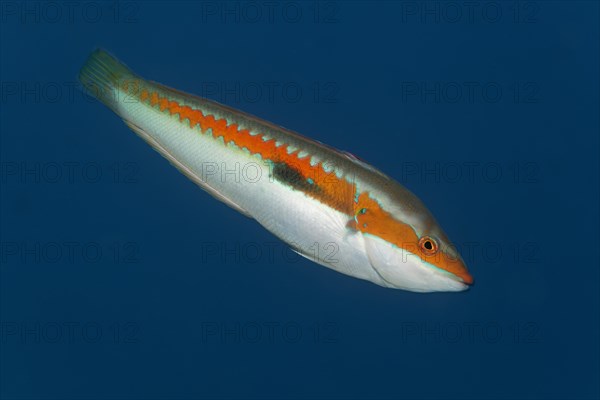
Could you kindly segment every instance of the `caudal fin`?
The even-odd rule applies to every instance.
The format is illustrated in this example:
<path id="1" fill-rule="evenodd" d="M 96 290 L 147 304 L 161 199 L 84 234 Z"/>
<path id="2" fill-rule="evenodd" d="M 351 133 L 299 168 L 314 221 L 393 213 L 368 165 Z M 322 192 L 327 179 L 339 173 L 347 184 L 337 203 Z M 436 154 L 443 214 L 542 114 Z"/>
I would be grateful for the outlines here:
<path id="1" fill-rule="evenodd" d="M 87 92 L 101 101 L 110 108 L 117 112 L 117 105 L 119 97 L 118 93 L 118 89 L 134 79 L 135 75 L 127 66 L 111 55 L 107 52 L 101 49 L 97 49 L 91 54 L 79 73 L 79 79 L 84 88 Z"/>

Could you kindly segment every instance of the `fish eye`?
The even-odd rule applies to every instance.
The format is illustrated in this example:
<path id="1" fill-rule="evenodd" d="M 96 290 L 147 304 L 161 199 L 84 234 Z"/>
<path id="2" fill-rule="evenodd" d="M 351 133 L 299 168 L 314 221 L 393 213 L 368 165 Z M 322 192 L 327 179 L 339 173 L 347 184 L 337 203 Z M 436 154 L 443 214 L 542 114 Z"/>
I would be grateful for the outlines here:
<path id="1" fill-rule="evenodd" d="M 421 250 L 421 251 L 427 255 L 433 255 L 437 253 L 439 248 L 439 247 L 436 241 L 432 238 L 428 236 L 423 236 L 419 241 L 419 246 Z"/>

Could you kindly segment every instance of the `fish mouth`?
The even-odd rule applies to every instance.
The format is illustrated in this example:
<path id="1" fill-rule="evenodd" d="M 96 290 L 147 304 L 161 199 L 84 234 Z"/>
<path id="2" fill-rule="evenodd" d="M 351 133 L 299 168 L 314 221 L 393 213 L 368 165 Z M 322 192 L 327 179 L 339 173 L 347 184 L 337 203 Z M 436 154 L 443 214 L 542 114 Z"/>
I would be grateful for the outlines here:
<path id="1" fill-rule="evenodd" d="M 456 291 L 465 291 L 470 289 L 474 282 L 472 277 L 468 273 L 465 277 L 450 273 L 441 275 L 447 279 L 447 283 L 449 287 L 451 287 Z"/>
<path id="2" fill-rule="evenodd" d="M 460 277 L 456 275 L 449 273 L 436 273 L 439 277 L 443 278 L 446 285 L 446 288 L 443 290 L 435 290 L 438 291 L 459 292 L 468 290 L 472 284 L 471 283 L 467 283 Z M 390 288 L 405 290 L 406 289 L 396 284 L 388 279 L 375 268 L 373 269 L 382 281 Z M 419 292 L 419 290 L 411 290 L 415 291 Z M 427 290 L 423 292 L 431 292 Z M 472 277 L 471 280 L 472 283 Z"/>
<path id="3" fill-rule="evenodd" d="M 449 277 L 454 280 L 458 282 L 462 283 L 468 286 L 470 286 L 474 285 L 474 280 L 472 276 L 467 272 L 465 272 L 458 275 L 453 273 L 449 274 Z"/>
<path id="4" fill-rule="evenodd" d="M 469 289 L 473 284 L 473 279 L 471 275 L 467 273 L 456 274 L 448 271 L 439 269 L 434 267 L 434 274 L 437 278 L 441 278 L 449 291 L 464 291 Z"/>
<path id="5" fill-rule="evenodd" d="M 457 270 L 451 271 L 434 266 L 434 268 L 439 275 L 442 275 L 453 280 L 464 284 L 470 286 L 474 285 L 474 279 L 467 269 L 464 263 L 460 259 L 460 266 Z"/>

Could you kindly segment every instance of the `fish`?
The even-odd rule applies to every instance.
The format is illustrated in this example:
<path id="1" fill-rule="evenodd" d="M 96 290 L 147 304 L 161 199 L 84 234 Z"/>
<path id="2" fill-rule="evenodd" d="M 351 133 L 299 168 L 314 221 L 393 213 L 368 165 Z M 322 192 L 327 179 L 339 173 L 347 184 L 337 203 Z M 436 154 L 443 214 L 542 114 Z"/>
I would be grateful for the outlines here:
<path id="1" fill-rule="evenodd" d="M 249 114 L 201 97 L 185 93 L 139 76 L 123 63 L 103 49 L 96 49 L 89 57 L 80 71 L 79 79 L 85 91 L 103 103 L 120 117 L 129 127 L 186 176 L 211 195 L 241 213 L 253 219 L 301 255 L 321 265 L 343 274 L 374 283 L 382 287 L 417 292 L 457 292 L 467 290 L 473 283 L 473 279 L 459 253 L 425 205 L 412 192 L 390 177 L 357 157 Z"/>

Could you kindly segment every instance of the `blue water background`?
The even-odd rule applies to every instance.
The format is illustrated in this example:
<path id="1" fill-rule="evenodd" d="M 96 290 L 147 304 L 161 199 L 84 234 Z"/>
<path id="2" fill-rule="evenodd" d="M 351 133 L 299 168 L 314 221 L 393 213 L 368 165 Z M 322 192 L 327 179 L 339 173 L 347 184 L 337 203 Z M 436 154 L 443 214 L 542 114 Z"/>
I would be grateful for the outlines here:
<path id="1" fill-rule="evenodd" d="M 212 2 L 28 3 L 4 2 L 1 17 L 1 142 L 0 397 L 5 398 L 183 398 L 496 398 L 599 398 L 598 182 L 599 144 L 599 7 L 597 2 L 553 2 L 427 2 L 289 2 L 270 7 L 269 3 Z M 428 206 L 464 255 L 477 284 L 467 292 L 424 295 L 388 289 L 338 274 L 296 256 L 258 224 L 212 199 L 167 163 L 106 108 L 74 89 L 77 73 L 89 53 L 98 46 L 107 49 L 145 77 L 191 93 L 202 94 L 360 156 L 412 189 Z"/>

